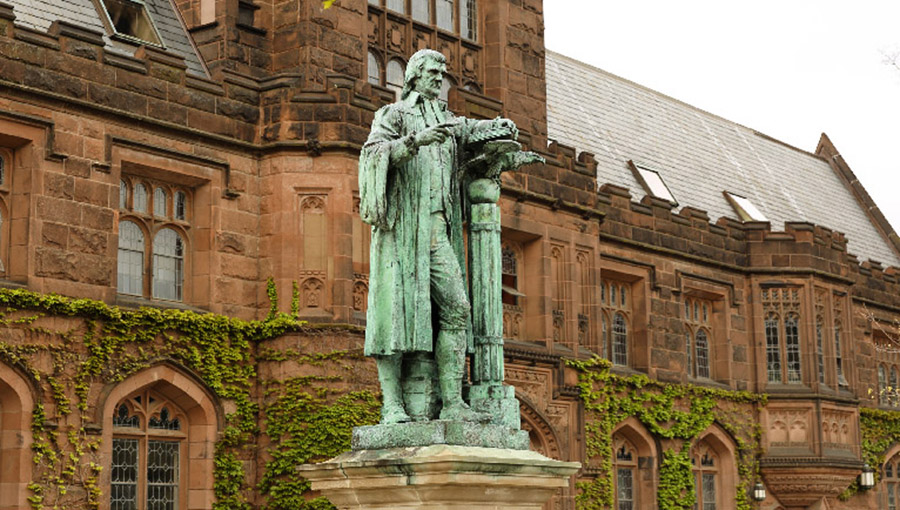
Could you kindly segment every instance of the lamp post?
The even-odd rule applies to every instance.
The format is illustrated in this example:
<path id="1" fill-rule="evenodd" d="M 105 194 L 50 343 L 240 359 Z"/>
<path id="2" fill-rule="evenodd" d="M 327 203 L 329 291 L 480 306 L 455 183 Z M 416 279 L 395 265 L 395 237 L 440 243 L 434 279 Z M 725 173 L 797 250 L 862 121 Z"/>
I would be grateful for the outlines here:
<path id="1" fill-rule="evenodd" d="M 867 490 L 873 488 L 875 484 L 875 480 L 874 477 L 875 471 L 872 467 L 865 463 L 859 476 L 859 485 L 861 489 Z"/>
<path id="2" fill-rule="evenodd" d="M 758 481 L 753 487 L 751 493 L 751 497 L 754 501 L 759 502 L 763 502 L 766 498 L 766 490 L 763 484 Z"/>

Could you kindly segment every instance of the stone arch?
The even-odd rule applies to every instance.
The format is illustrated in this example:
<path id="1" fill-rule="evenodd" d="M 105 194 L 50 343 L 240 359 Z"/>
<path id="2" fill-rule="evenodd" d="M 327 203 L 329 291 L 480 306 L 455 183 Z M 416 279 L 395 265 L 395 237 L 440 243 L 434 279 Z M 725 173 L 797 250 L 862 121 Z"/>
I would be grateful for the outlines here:
<path id="1" fill-rule="evenodd" d="M 635 447 L 640 457 L 652 457 L 656 461 L 658 449 L 655 439 L 638 419 L 634 417 L 630 417 L 617 425 L 612 435 L 620 434 L 626 437 Z"/>
<path id="2" fill-rule="evenodd" d="M 223 424 L 223 413 L 216 397 L 197 377 L 169 363 L 160 363 L 133 374 L 121 382 L 107 388 L 98 405 L 102 430 L 100 456 L 102 465 L 111 466 L 113 436 L 112 417 L 118 403 L 130 395 L 149 388 L 175 403 L 188 417 L 187 444 L 185 451 L 187 458 L 187 469 L 182 480 L 187 486 L 185 503 L 181 508 L 188 510 L 210 509 L 215 499 L 213 485 L 214 452 L 217 435 Z M 110 469 L 105 469 L 101 481 L 103 487 L 110 487 Z"/>
<path id="3" fill-rule="evenodd" d="M 0 510 L 23 510 L 31 508 L 26 498 L 29 494 L 27 487 L 31 480 L 33 463 L 31 450 L 32 436 L 30 431 L 35 400 L 34 388 L 19 371 L 0 361 L 0 495 Z"/>
<path id="4" fill-rule="evenodd" d="M 696 437 L 694 444 L 705 443 L 715 454 L 719 463 L 718 470 L 720 477 L 719 485 L 717 492 L 719 498 L 726 498 L 721 501 L 726 501 L 737 489 L 738 475 L 736 443 L 731 435 L 718 424 L 714 423 Z"/>
<path id="5" fill-rule="evenodd" d="M 655 499 L 648 495 L 656 494 L 658 475 L 657 469 L 659 446 L 654 438 L 640 421 L 634 417 L 629 417 L 615 427 L 611 436 L 613 443 L 613 456 L 615 459 L 615 443 L 617 436 L 627 440 L 634 449 L 637 455 L 637 469 L 638 473 L 634 481 L 634 490 L 638 497 L 635 508 L 650 508 Z"/>
<path id="6" fill-rule="evenodd" d="M 531 442 L 531 446 L 533 450 L 547 457 L 561 460 L 565 460 L 562 456 L 562 448 L 557 433 L 549 421 L 530 401 L 527 397 L 518 394 L 516 395 L 520 402 L 520 412 L 522 420 L 522 429 L 528 431 Z"/>

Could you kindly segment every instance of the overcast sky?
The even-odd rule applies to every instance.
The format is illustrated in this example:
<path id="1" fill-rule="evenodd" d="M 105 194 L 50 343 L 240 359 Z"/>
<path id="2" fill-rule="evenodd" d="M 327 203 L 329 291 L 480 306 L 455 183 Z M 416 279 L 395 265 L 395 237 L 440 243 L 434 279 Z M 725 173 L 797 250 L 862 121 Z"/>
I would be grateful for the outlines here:
<path id="1" fill-rule="evenodd" d="M 900 70 L 883 63 L 883 53 L 900 52 L 900 1 L 762 0 L 747 2 L 684 0 L 650 1 L 544 0 L 546 47 L 592 65 L 768 135 L 806 151 L 814 152 L 821 133 L 827 134 L 896 230 L 900 231 L 900 157 L 895 149 L 900 145 Z"/>

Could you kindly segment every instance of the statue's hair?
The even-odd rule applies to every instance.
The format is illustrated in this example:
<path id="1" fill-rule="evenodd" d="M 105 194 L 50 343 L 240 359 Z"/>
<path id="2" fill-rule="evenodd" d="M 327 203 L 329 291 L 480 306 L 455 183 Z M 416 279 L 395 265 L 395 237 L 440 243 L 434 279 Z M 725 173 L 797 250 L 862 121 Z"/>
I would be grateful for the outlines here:
<path id="1" fill-rule="evenodd" d="M 404 82 L 404 86 L 401 95 L 401 99 L 405 99 L 415 88 L 416 80 L 422 76 L 426 62 L 431 58 L 443 64 L 446 64 L 446 57 L 441 53 L 437 51 L 429 49 L 422 49 L 413 54 L 408 63 L 405 71 Z"/>

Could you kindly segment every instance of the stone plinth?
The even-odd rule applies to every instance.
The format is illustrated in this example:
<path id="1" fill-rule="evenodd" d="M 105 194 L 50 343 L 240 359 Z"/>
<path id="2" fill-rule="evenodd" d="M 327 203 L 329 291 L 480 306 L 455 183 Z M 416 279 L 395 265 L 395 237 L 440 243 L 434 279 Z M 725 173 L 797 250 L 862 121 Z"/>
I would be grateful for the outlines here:
<path id="1" fill-rule="evenodd" d="M 369 510 L 411 508 L 435 510 L 448 509 L 495 510 L 538 510 L 558 489 L 569 486 L 569 479 L 580 467 L 580 463 L 555 461 L 531 451 L 446 445 L 352 451 L 321 464 L 303 465 L 298 468 L 298 474 L 310 480 L 313 489 L 319 491 L 339 509 L 365 509 Z"/>
<path id="2" fill-rule="evenodd" d="M 354 428 L 351 443 L 353 450 L 376 450 L 401 447 L 418 447 L 439 444 L 521 450 L 528 450 L 530 441 L 527 431 L 500 425 L 471 423 L 467 422 L 442 420 L 406 423 L 384 425 L 364 426 Z"/>

